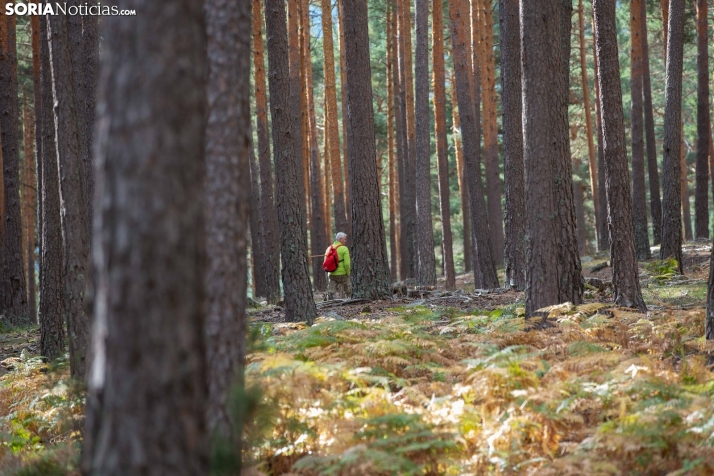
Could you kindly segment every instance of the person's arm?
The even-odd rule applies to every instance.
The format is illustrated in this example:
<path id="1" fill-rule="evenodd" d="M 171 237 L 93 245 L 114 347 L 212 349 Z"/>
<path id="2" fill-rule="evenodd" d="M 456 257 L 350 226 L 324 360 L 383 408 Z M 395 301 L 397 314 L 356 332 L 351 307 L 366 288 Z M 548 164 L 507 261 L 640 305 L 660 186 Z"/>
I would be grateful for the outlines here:
<path id="1" fill-rule="evenodd" d="M 350 275 L 351 264 L 349 251 L 347 247 L 346 246 L 341 248 L 345 249 L 344 250 L 343 263 L 346 275 Z"/>

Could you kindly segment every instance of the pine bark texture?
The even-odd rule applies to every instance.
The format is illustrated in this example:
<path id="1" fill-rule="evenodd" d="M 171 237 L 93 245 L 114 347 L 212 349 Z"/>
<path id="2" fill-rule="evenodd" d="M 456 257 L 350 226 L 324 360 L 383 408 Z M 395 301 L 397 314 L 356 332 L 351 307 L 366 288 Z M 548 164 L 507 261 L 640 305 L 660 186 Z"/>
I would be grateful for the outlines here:
<path id="1" fill-rule="evenodd" d="M 53 359 L 64 354 L 66 338 L 64 327 L 65 309 L 63 265 L 64 261 L 60 209 L 59 179 L 53 106 L 52 82 L 47 31 L 47 16 L 40 16 L 40 34 L 42 121 L 41 135 L 42 141 L 42 155 L 37 157 L 42 164 L 40 196 L 42 207 L 41 222 L 42 220 L 40 267 L 40 305 L 39 309 L 40 337 L 40 351 L 43 356 Z"/>
<path id="2" fill-rule="evenodd" d="M 648 177 L 650 196 L 650 213 L 652 222 L 653 244 L 657 245 L 661 243 L 662 209 L 660 193 L 659 170 L 657 162 L 657 147 L 654 126 L 654 121 L 652 101 L 652 92 L 649 59 L 649 50 L 647 30 L 646 1 L 641 1 L 641 19 L 642 61 L 644 121 L 646 144 Z"/>
<path id="3" fill-rule="evenodd" d="M 27 233 L 25 238 L 26 244 L 25 269 L 27 287 L 28 321 L 34 324 L 37 317 L 35 280 L 35 226 L 36 204 L 36 175 L 34 141 L 35 137 L 34 115 L 28 104 L 30 94 L 23 94 L 23 124 L 24 146 L 23 214 L 26 225 Z"/>
<path id="4" fill-rule="evenodd" d="M 341 158 L 336 88 L 333 33 L 332 10 L 331 0 L 321 0 L 322 16 L 323 38 L 325 105 L 325 134 L 328 139 L 328 146 L 331 175 L 329 179 L 332 186 L 332 201 L 335 227 L 338 232 L 347 232 L 348 224 L 343 183 L 343 167 Z"/>
<path id="5" fill-rule="evenodd" d="M 681 174 L 680 157 L 681 145 L 681 113 L 683 60 L 684 0 L 672 0 L 669 11 L 666 72 L 664 139 L 663 172 L 663 196 L 662 241 L 660 251 L 660 259 L 673 258 L 677 260 L 680 273 L 683 273 L 682 256 L 682 232 L 681 199 L 682 193 L 680 180 Z"/>
<path id="6" fill-rule="evenodd" d="M 387 49 L 386 68 L 387 98 L 387 124 L 388 146 L 387 156 L 388 164 L 388 199 L 389 221 L 389 248 L 390 270 L 390 280 L 395 283 L 398 278 L 398 255 L 397 209 L 398 208 L 395 148 L 395 87 L 399 85 L 395 66 L 396 62 L 395 29 L 396 23 L 393 9 L 389 3 L 387 9 L 387 18 L 386 35 Z"/>
<path id="7" fill-rule="evenodd" d="M 245 356 L 247 264 L 247 226 L 249 215 L 250 170 L 249 161 L 252 150 L 252 132 L 250 114 L 251 0 L 208 0 L 205 7 L 206 19 L 208 70 L 207 92 L 208 112 L 206 135 L 205 219 L 206 227 L 206 360 L 208 375 L 207 424 L 210 434 L 226 438 L 232 435 L 235 425 L 228 407 L 230 391 L 243 369 Z M 237 443 L 242 436 L 236 435 L 230 440 Z"/>
<path id="8" fill-rule="evenodd" d="M 692 221 L 690 201 L 689 178 L 689 170 L 686 159 L 687 155 L 687 151 L 684 136 L 683 122 L 682 121 L 680 157 L 681 183 L 682 220 L 683 225 L 684 239 L 686 241 L 690 241 L 694 238 L 692 226 Z"/>
<path id="9" fill-rule="evenodd" d="M 599 71 L 596 40 L 597 34 L 595 27 L 594 17 L 592 19 L 593 43 L 594 75 L 595 79 L 594 84 L 596 112 L 596 125 L 598 145 L 597 153 L 598 171 L 598 185 L 599 213 L 602 218 L 600 222 L 598 249 L 600 252 L 609 250 L 610 245 L 610 241 L 608 225 L 608 207 L 606 193 L 605 168 L 603 152 L 603 147 L 602 114 L 600 106 L 601 103 L 600 98 L 599 81 L 598 77 Z"/>
<path id="10" fill-rule="evenodd" d="M 505 256 L 507 285 L 522 291 L 526 286 L 526 270 L 527 248 L 525 223 L 526 216 L 523 148 L 521 77 L 521 65 L 519 0 L 499 0 L 502 108 L 504 172 L 505 184 L 505 228 Z"/>
<path id="11" fill-rule="evenodd" d="M 263 230 L 265 226 L 264 222 L 264 218 L 261 212 L 261 195 L 258 160 L 251 141 L 251 148 L 249 156 L 250 182 L 250 189 L 249 193 L 250 207 L 249 219 L 250 233 L 251 263 L 250 271 L 252 279 L 253 297 L 262 297 L 266 295 L 264 284 L 265 284 L 264 268 L 265 266 L 265 253 L 266 247 L 264 241 Z"/>
<path id="12" fill-rule="evenodd" d="M 469 189 L 473 247 L 473 264 L 475 288 L 495 288 L 499 286 L 495 262 L 493 258 L 488 225 L 488 217 L 480 168 L 480 147 L 477 142 L 479 137 L 474 102 L 471 65 L 469 61 L 470 49 L 468 44 L 471 40 L 469 7 L 464 0 L 449 0 L 450 22 L 451 35 L 453 46 L 455 86 L 458 100 L 460 123 L 462 134 L 464 162 Z"/>
<path id="13" fill-rule="evenodd" d="M 348 132 L 348 159 L 350 182 L 352 237 L 353 268 L 351 273 L 353 297 L 372 299 L 391 297 L 391 289 L 385 239 L 376 157 L 369 48 L 367 3 L 362 0 L 343 0 L 345 33 L 348 110 L 350 125 Z"/>
<path id="14" fill-rule="evenodd" d="M 486 175 L 488 207 L 489 211 L 489 227 L 493 249 L 494 260 L 499 265 L 504 263 L 504 218 L 501 202 L 502 190 L 499 167 L 496 83 L 496 70 L 493 43 L 493 16 L 491 0 L 478 0 L 479 6 L 479 42 L 481 46 L 479 57 L 482 88 L 483 114 L 483 123 L 484 159 Z"/>
<path id="15" fill-rule="evenodd" d="M 337 0 L 339 27 L 339 46 L 340 68 L 341 99 L 342 117 L 342 135 L 343 155 L 344 159 L 342 163 L 343 170 L 342 174 L 344 181 L 345 207 L 347 230 L 342 230 L 350 236 L 352 235 L 351 212 L 351 200 L 349 184 L 350 180 L 347 158 L 348 145 L 347 138 L 347 131 L 350 127 L 349 118 L 349 114 L 347 114 L 347 99 L 345 53 L 344 24 L 342 0 Z"/>
<path id="16" fill-rule="evenodd" d="M 299 195 L 305 223 L 309 223 L 310 206 L 308 193 L 309 187 L 308 183 L 309 177 L 308 160 L 304 152 L 304 140 L 305 132 L 302 77 L 301 73 L 302 69 L 301 58 L 299 16 L 299 0 L 285 2 L 287 9 L 288 66 L 290 83 L 289 109 L 285 112 L 290 113 L 294 132 L 291 137 L 294 142 L 293 149 L 300 165 L 299 174 Z M 302 230 L 307 244 L 307 227 Z M 268 14 L 266 9 L 266 23 Z"/>
<path id="17" fill-rule="evenodd" d="M 697 83 L 698 87 L 697 96 L 697 142 L 696 165 L 695 218 L 695 238 L 709 239 L 709 211 L 708 206 L 709 170 L 708 158 L 710 137 L 709 132 L 710 115 L 709 110 L 709 72 L 708 49 L 707 10 L 707 0 L 696 0 L 697 26 Z"/>
<path id="18" fill-rule="evenodd" d="M 2 160 L 2 172 L 4 199 L 3 215 L 4 237 L 2 248 L 2 275 L 0 279 L 0 311 L 10 323 L 21 324 L 29 322 L 28 316 L 23 255 L 23 243 L 20 192 L 20 161 L 19 157 L 20 135 L 18 118 L 19 112 L 16 37 L 16 15 L 5 15 L 5 0 L 0 2 L 0 85 L 0 140 Z"/>
<path id="19" fill-rule="evenodd" d="M 273 174 L 271 168 L 270 141 L 268 126 L 264 50 L 262 31 L 262 17 L 260 0 L 253 0 L 252 8 L 253 24 L 254 81 L 255 87 L 256 119 L 258 146 L 258 154 L 260 181 L 260 198 L 261 208 L 260 213 L 263 218 L 263 227 L 262 231 L 263 243 L 266 247 L 263 263 L 257 263 L 264 268 L 260 274 L 264 277 L 264 282 L 261 287 L 264 291 L 268 303 L 275 304 L 280 298 L 280 254 L 276 250 L 276 245 L 279 241 L 279 229 L 273 189 Z M 271 245 L 274 251 L 267 253 Z"/>
<path id="20" fill-rule="evenodd" d="M 472 253 L 473 249 L 472 242 L 471 212 L 470 207 L 470 196 L 468 188 L 468 180 L 466 177 L 463 148 L 463 143 L 461 139 L 461 130 L 459 118 L 458 107 L 454 74 L 452 73 L 450 77 L 450 93 L 452 105 L 452 134 L 454 145 L 454 151 L 459 187 L 462 223 L 463 247 L 463 259 L 464 273 L 471 272 L 473 262 Z"/>
<path id="21" fill-rule="evenodd" d="M 202 2 L 184 1 L 167 3 L 138 0 L 127 0 L 119 6 L 143 12 L 134 18 L 108 17 L 102 21 L 103 48 L 98 109 L 100 113 L 96 138 L 97 204 L 94 239 L 97 286 L 92 367 L 88 383 L 87 421 L 84 435 L 83 472 L 94 475 L 196 475 L 209 473 L 205 410 L 207 390 L 204 337 L 205 228 L 204 209 L 206 106 L 206 35 Z"/>
<path id="22" fill-rule="evenodd" d="M 39 253 L 35 256 L 36 261 L 41 265 L 41 259 L 42 247 L 41 243 L 42 231 L 42 202 L 41 197 L 42 181 L 41 179 L 42 169 L 42 73 L 41 44 L 43 36 L 41 34 L 40 20 L 39 15 L 31 18 L 32 51 L 33 65 L 33 87 L 34 147 L 35 180 L 33 184 L 35 191 L 37 234 L 36 242 L 38 246 Z M 38 311 L 36 299 L 37 291 L 33 290 L 32 294 L 35 295 L 34 312 L 31 311 L 32 318 L 36 320 L 38 316 Z"/>
<path id="23" fill-rule="evenodd" d="M 644 154 L 643 106 L 641 38 L 642 26 L 640 0 L 632 0 L 630 6 L 630 54 L 631 76 L 630 84 L 631 100 L 632 176 L 632 212 L 634 223 L 634 231 L 636 255 L 638 260 L 646 260 L 650 258 L 647 218 Z"/>
<path id="24" fill-rule="evenodd" d="M 443 266 L 445 278 L 445 289 L 453 289 L 455 285 L 455 272 L 453 254 L 453 238 L 451 224 L 448 155 L 446 127 L 446 107 L 444 41 L 443 0 L 434 0 L 432 11 L 432 36 L 434 99 L 434 109 L 435 133 L 439 187 L 439 200 L 442 228 L 442 234 Z"/>
<path id="25" fill-rule="evenodd" d="M 87 354 L 90 341 L 90 320 L 85 304 L 85 295 L 89 284 L 90 268 L 89 255 L 90 251 L 88 197 L 86 165 L 84 151 L 87 143 L 82 146 L 84 135 L 80 129 L 80 123 L 77 118 L 77 108 L 84 105 L 77 103 L 74 86 L 68 18 L 63 15 L 49 15 L 48 32 L 54 106 L 54 119 L 60 182 L 60 195 L 64 266 L 64 285 L 65 309 L 69 346 L 71 375 L 83 381 L 87 368 Z"/>
<path id="26" fill-rule="evenodd" d="M 416 33 L 415 72 L 416 86 L 415 99 L 416 183 L 416 211 L 417 225 L 416 229 L 418 256 L 417 283 L 422 286 L 436 286 L 436 272 L 431 205 L 431 163 L 429 97 L 429 61 L 428 32 L 429 0 L 416 0 Z"/>
<path id="27" fill-rule="evenodd" d="M 608 219 L 611 244 L 611 260 L 613 271 L 613 299 L 617 305 L 647 311 L 642 295 L 639 282 L 632 211 L 632 203 L 630 194 L 624 121 L 617 42 L 615 3 L 605 0 L 593 0 L 595 27 L 597 29 L 596 50 L 598 57 L 598 74 L 604 143 L 604 153 L 607 197 L 609 214 Z"/>
<path id="28" fill-rule="evenodd" d="M 269 68 L 270 105 L 273 131 L 272 135 L 276 177 L 277 206 L 280 229 L 280 249 L 286 317 L 288 321 L 306 320 L 310 325 L 316 316 L 316 309 L 309 277 L 308 258 L 302 177 L 302 165 L 301 154 L 295 151 L 296 142 L 295 135 L 300 133 L 300 129 L 291 111 L 291 83 L 290 79 L 285 4 L 279 0 L 266 0 L 265 5 Z"/>
<path id="29" fill-rule="evenodd" d="M 558 98 L 561 93 L 563 76 L 551 72 L 562 71 L 560 52 L 560 23 L 559 0 L 543 0 L 536 2 L 523 1 L 520 6 L 523 103 L 523 127 L 526 203 L 526 229 L 530 243 L 526 273 L 526 318 L 532 317 L 539 308 L 559 303 L 558 228 L 556 193 L 557 162 L 559 153 L 557 141 L 550 138 L 554 131 L 553 123 L 561 119 L 561 104 Z"/>

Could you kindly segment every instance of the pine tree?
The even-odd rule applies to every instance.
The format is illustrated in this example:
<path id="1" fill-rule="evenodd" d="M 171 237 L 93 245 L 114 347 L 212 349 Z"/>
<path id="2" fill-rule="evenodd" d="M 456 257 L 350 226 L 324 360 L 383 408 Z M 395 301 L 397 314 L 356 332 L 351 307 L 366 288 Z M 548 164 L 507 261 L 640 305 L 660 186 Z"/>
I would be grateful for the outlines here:
<path id="1" fill-rule="evenodd" d="M 697 82 L 698 86 L 697 121 L 696 187 L 695 198 L 695 238 L 709 239 L 708 187 L 709 183 L 708 157 L 710 137 L 709 132 L 709 78 L 707 12 L 707 2 L 703 0 L 696 0 L 697 26 Z"/>

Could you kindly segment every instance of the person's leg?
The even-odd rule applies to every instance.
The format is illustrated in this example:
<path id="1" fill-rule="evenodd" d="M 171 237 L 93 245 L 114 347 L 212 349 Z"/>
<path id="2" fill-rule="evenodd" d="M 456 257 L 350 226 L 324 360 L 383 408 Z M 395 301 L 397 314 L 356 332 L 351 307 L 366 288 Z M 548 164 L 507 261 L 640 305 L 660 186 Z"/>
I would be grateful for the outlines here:
<path id="1" fill-rule="evenodd" d="M 333 276 L 332 275 L 328 275 L 328 284 L 327 291 L 325 297 L 326 302 L 335 298 L 336 288 L 336 282 Z"/>

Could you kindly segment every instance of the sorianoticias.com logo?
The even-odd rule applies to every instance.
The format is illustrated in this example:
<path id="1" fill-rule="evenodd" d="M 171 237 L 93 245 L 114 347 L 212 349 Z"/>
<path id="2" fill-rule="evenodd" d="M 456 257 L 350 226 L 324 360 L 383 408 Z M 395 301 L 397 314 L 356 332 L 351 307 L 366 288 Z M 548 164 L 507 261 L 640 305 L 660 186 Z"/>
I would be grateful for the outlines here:
<path id="1" fill-rule="evenodd" d="M 66 3 L 5 3 L 5 14 L 8 15 L 67 15 L 73 16 L 77 15 L 84 16 L 132 16 L 136 15 L 136 10 L 122 10 L 115 6 L 110 6 L 98 4 L 70 5 Z"/>

